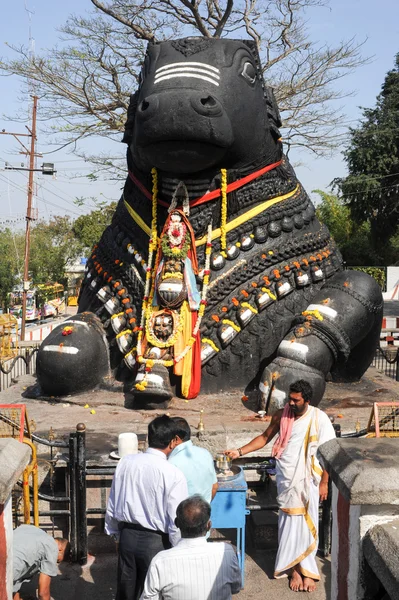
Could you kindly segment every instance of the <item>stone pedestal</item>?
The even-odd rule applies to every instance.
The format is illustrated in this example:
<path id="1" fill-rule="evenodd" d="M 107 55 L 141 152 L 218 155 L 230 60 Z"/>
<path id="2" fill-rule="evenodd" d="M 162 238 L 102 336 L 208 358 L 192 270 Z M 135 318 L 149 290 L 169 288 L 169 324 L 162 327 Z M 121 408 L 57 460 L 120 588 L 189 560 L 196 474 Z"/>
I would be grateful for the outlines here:
<path id="1" fill-rule="evenodd" d="M 11 493 L 14 485 L 21 475 L 30 460 L 30 448 L 27 446 L 11 438 L 0 439 L 0 558 L 0 600 L 12 600 L 13 574 L 13 566 L 12 543 L 13 532 L 12 527 L 12 510 Z"/>
<path id="2" fill-rule="evenodd" d="M 328 472 L 332 480 L 333 495 L 332 500 L 333 522 L 331 561 L 331 600 L 361 600 L 369 597 L 367 575 L 363 550 L 363 540 L 367 532 L 376 526 L 389 523 L 399 516 L 399 463 L 398 440 L 385 438 L 353 438 L 331 440 L 319 448 L 319 457 L 323 466 Z"/>

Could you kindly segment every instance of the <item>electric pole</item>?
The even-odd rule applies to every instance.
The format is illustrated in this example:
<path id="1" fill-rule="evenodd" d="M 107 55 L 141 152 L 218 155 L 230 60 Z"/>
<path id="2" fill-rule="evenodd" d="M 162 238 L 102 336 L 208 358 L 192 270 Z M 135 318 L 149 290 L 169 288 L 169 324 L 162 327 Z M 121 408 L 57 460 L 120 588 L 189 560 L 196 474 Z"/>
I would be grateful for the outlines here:
<path id="1" fill-rule="evenodd" d="M 30 234 L 32 215 L 32 201 L 33 195 L 34 173 L 35 154 L 36 134 L 36 126 L 37 104 L 38 97 L 33 95 L 32 127 L 30 131 L 31 137 L 31 143 L 29 155 L 30 160 L 29 165 L 28 193 L 27 202 L 26 227 L 25 242 L 24 267 L 23 289 L 22 306 L 21 342 L 25 340 L 25 323 L 26 315 L 27 293 L 29 286 L 29 266 L 30 244 Z"/>
<path id="2" fill-rule="evenodd" d="M 36 125 L 37 105 L 38 97 L 33 95 L 32 128 L 27 127 L 29 134 L 17 133 L 8 133 L 3 130 L 0 134 L 11 135 L 21 144 L 24 149 L 21 153 L 29 156 L 29 169 L 22 169 L 29 171 L 27 199 L 26 227 L 25 242 L 24 267 L 22 306 L 21 341 L 24 341 L 25 335 L 26 303 L 27 305 L 27 292 L 29 289 L 29 264 L 30 242 L 30 233 L 32 217 L 32 205 L 34 178 L 33 174 L 36 169 L 34 168 L 36 153 L 35 155 L 36 135 Z M 29 150 L 18 137 L 30 137 L 31 141 Z M 15 170 L 23 170 L 21 169 L 14 169 Z"/>

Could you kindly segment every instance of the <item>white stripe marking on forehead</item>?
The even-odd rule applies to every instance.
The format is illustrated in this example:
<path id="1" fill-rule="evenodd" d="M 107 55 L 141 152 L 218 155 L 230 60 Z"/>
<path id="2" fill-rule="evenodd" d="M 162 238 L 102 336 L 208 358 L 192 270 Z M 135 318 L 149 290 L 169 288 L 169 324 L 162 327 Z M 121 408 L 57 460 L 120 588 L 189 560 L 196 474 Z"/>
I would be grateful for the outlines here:
<path id="1" fill-rule="evenodd" d="M 174 78 L 189 77 L 203 80 L 211 83 L 219 87 L 219 83 L 209 77 L 205 77 L 205 76 L 193 73 L 173 73 L 175 74 L 165 75 L 154 80 L 154 84 L 167 80 Z"/>
<path id="2" fill-rule="evenodd" d="M 220 72 L 219 69 L 205 63 L 197 62 L 180 62 L 176 63 L 171 63 L 158 68 L 155 73 L 157 74 L 163 71 L 171 69 L 171 68 L 187 66 L 190 67 L 201 67 L 208 70 L 212 71 L 218 74 Z"/>
<path id="3" fill-rule="evenodd" d="M 159 78 L 167 76 L 173 73 L 180 73 L 184 72 L 195 73 L 200 73 L 215 79 L 218 80 L 220 79 L 220 76 L 212 72 L 209 72 L 208 70 L 197 67 L 191 67 L 186 66 L 182 67 L 176 67 L 167 71 L 160 73 L 162 74 L 155 73 L 155 82 Z"/>

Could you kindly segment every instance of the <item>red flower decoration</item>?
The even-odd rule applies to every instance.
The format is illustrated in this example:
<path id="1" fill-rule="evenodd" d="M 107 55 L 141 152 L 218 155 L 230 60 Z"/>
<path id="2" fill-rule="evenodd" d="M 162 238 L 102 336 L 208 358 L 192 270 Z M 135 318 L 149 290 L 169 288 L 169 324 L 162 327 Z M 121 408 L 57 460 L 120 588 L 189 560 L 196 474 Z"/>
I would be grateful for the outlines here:
<path id="1" fill-rule="evenodd" d="M 73 327 L 71 326 L 65 326 L 62 332 L 62 335 L 65 336 L 69 335 L 73 333 Z"/>

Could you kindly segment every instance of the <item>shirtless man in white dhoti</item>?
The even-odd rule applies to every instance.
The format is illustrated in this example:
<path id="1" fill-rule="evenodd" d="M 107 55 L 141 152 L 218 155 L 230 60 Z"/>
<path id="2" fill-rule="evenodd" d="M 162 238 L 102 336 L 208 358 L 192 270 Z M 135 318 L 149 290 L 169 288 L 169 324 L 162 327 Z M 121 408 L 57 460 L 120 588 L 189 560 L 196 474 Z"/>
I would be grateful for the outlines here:
<path id="1" fill-rule="evenodd" d="M 235 450 L 226 450 L 225 453 L 234 459 L 264 447 L 278 433 L 272 452 L 276 459 L 277 500 L 280 508 L 278 521 L 279 543 L 274 574 L 275 578 L 290 576 L 290 590 L 313 592 L 320 577 L 316 561 L 316 554 L 318 546 L 318 502 L 327 499 L 328 489 L 328 473 L 322 470 L 316 456 L 317 449 L 322 444 L 335 437 L 335 431 L 327 415 L 319 409 L 310 405 L 312 397 L 312 389 L 309 383 L 303 380 L 299 380 L 290 386 L 289 399 L 285 407 L 274 414 L 267 430 L 242 447 Z"/>

